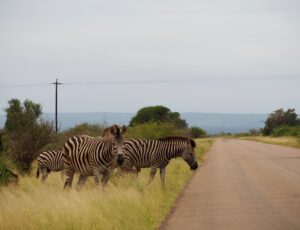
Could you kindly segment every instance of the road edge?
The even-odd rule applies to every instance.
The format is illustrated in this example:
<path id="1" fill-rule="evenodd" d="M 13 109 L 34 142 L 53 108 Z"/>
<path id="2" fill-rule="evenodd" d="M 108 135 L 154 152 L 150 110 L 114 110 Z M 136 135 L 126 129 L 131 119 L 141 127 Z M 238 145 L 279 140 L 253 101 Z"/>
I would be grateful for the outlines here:
<path id="1" fill-rule="evenodd" d="M 175 201 L 172 205 L 168 213 L 165 217 L 163 221 L 160 224 L 157 229 L 162 230 L 164 230 L 166 227 L 166 225 L 171 216 L 175 211 L 177 207 L 177 203 L 181 200 L 185 191 L 187 187 L 190 182 L 206 163 L 206 161 L 216 140 L 217 139 L 213 139 L 213 141 L 211 145 L 204 155 L 203 160 L 203 161 L 200 166 L 198 170 L 187 180 L 186 184 L 185 184 L 175 200 Z"/>

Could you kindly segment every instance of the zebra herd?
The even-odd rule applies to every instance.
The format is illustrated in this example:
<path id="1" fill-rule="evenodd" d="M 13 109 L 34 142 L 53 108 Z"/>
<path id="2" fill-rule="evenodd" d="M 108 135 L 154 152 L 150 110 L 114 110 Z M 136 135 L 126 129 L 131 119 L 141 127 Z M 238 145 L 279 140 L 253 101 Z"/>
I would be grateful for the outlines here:
<path id="1" fill-rule="evenodd" d="M 74 174 L 79 172 L 80 176 L 77 184 L 80 188 L 84 184 L 88 176 L 93 176 L 97 186 L 100 186 L 100 176 L 102 176 L 101 181 L 102 186 L 105 186 L 108 181 L 113 170 L 117 168 L 122 172 L 126 173 L 139 173 L 142 168 L 150 168 L 150 173 L 149 184 L 153 179 L 158 169 L 160 170 L 161 184 L 165 189 L 165 177 L 166 167 L 172 158 L 182 157 L 189 166 L 191 170 L 197 170 L 198 164 L 195 155 L 195 150 L 196 144 L 194 140 L 184 137 L 167 137 L 155 140 L 149 140 L 135 139 L 125 140 L 124 135 L 126 131 L 126 126 L 121 127 L 114 125 L 105 129 L 101 137 L 93 137 L 85 135 L 75 136 L 68 139 L 62 150 L 47 151 L 40 154 L 37 160 L 38 164 L 37 177 L 42 173 L 42 181 L 45 181 L 48 175 L 52 171 L 63 171 L 66 177 L 64 188 L 71 188 Z"/>

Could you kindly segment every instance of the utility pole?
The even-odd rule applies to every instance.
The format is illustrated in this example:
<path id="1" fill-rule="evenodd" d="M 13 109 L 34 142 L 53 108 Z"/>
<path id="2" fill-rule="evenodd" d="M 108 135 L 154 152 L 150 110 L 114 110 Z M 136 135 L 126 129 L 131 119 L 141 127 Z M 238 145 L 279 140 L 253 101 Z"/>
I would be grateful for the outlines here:
<path id="1" fill-rule="evenodd" d="M 56 133 L 58 130 L 58 126 L 57 111 L 58 105 L 57 100 L 58 102 L 57 98 L 58 100 L 58 85 L 60 85 L 63 83 L 59 83 L 58 80 L 58 79 L 55 80 L 57 81 L 51 84 L 55 84 L 55 129 Z"/>

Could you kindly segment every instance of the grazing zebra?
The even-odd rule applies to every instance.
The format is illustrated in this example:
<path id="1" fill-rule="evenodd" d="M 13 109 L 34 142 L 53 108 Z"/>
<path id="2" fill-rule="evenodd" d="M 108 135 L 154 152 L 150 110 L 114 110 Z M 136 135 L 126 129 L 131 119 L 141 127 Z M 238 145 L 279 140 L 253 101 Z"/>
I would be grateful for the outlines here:
<path id="1" fill-rule="evenodd" d="M 152 181 L 158 169 L 160 169 L 161 183 L 162 187 L 165 188 L 165 177 L 166 167 L 171 159 L 177 157 L 182 157 L 186 162 L 190 166 L 191 170 L 195 170 L 199 167 L 195 157 L 195 150 L 196 144 L 194 140 L 188 138 L 182 137 L 167 137 L 156 140 L 146 140 L 136 139 L 128 140 L 124 142 L 124 162 L 122 166 L 120 166 L 121 170 L 126 172 L 127 171 L 131 172 L 134 171 L 138 173 L 141 168 L 151 168 L 150 172 L 150 176 L 149 183 Z M 135 167 L 136 170 L 131 169 Z"/>
<path id="2" fill-rule="evenodd" d="M 42 175 L 42 182 L 44 182 L 48 176 L 48 174 L 52 171 L 56 172 L 61 171 L 62 173 L 62 178 L 63 176 L 63 151 L 61 150 L 49 150 L 51 151 L 46 151 L 41 153 L 38 157 L 37 159 L 38 167 L 37 169 L 36 178 L 39 178 L 40 171 Z"/>
<path id="3" fill-rule="evenodd" d="M 124 140 L 123 136 L 126 131 L 126 126 L 121 127 L 114 125 L 107 129 L 104 133 L 104 137 L 75 136 L 71 138 L 65 143 L 63 152 L 63 156 L 65 173 L 67 178 L 65 183 L 64 188 L 68 187 L 71 188 L 74 174 L 76 172 L 80 173 L 80 177 L 78 183 L 79 186 L 83 185 L 86 180 L 87 176 L 94 176 L 94 178 L 96 185 L 100 185 L 99 184 L 100 173 L 102 176 L 102 185 L 104 186 L 108 181 L 115 162 L 120 166 L 123 162 L 123 149 L 122 149 Z"/>
<path id="4" fill-rule="evenodd" d="M 13 172 L 8 169 L 4 167 L 1 167 L 0 170 L 0 185 L 2 184 L 6 185 L 8 184 L 12 184 L 17 185 L 18 183 L 18 175 L 13 173 Z"/>

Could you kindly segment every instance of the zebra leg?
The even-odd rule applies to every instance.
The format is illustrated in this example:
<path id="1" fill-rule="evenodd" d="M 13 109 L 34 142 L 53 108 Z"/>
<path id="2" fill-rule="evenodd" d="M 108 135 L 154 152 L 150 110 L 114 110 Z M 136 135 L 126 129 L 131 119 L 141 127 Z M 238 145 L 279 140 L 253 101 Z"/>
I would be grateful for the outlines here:
<path id="1" fill-rule="evenodd" d="M 75 172 L 75 170 L 73 168 L 69 167 L 65 167 L 65 171 L 66 179 L 64 186 L 64 189 L 69 188 L 73 187 L 72 186 L 72 183 Z"/>
<path id="2" fill-rule="evenodd" d="M 42 176 L 41 181 L 44 182 L 46 181 L 44 180 L 46 180 L 48 176 L 48 172 L 47 168 L 42 168 L 41 170 Z"/>
<path id="3" fill-rule="evenodd" d="M 139 174 L 141 170 L 141 168 L 140 167 L 136 167 L 135 174 L 137 178 Z"/>
<path id="4" fill-rule="evenodd" d="M 78 180 L 77 187 L 80 188 L 84 185 L 87 179 L 87 176 L 80 174 L 80 176 Z"/>
<path id="5" fill-rule="evenodd" d="M 111 174 L 112 173 L 108 170 L 104 172 L 102 178 L 102 183 L 103 187 L 106 185 L 110 177 Z"/>
<path id="6" fill-rule="evenodd" d="M 161 181 L 161 185 L 164 191 L 165 189 L 165 177 L 166 167 L 162 168 L 160 168 L 160 175 Z"/>
<path id="7" fill-rule="evenodd" d="M 150 177 L 148 183 L 148 185 L 151 183 L 154 178 L 157 171 L 157 168 L 151 167 L 150 172 Z"/>
<path id="8" fill-rule="evenodd" d="M 93 174 L 96 186 L 99 186 L 100 182 L 99 184 L 100 180 L 100 171 L 98 167 L 93 167 L 92 171 L 93 169 Z"/>
<path id="9" fill-rule="evenodd" d="M 62 170 L 61 173 L 61 180 L 64 180 L 65 174 L 64 170 Z"/>

